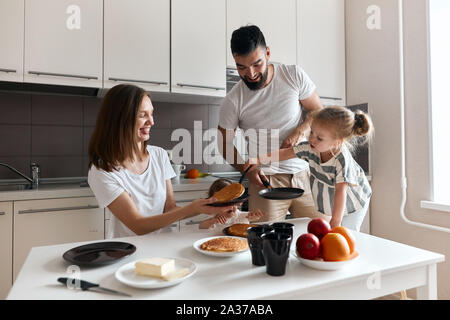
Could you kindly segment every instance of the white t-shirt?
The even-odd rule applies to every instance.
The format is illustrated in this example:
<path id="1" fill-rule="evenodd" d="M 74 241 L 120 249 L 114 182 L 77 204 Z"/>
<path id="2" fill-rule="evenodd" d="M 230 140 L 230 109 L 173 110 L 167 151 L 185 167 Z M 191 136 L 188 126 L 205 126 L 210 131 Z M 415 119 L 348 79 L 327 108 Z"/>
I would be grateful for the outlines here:
<path id="1" fill-rule="evenodd" d="M 272 150 L 280 149 L 281 144 L 293 131 L 300 124 L 302 113 L 299 101 L 310 97 L 317 87 L 301 68 L 295 65 L 274 64 L 274 74 L 270 83 L 264 88 L 257 90 L 250 90 L 242 80 L 237 83 L 224 99 L 221 107 L 219 124 L 222 128 L 229 129 L 241 128 L 248 144 L 248 152 L 249 156 L 263 155 Z M 267 166 L 261 166 L 266 174 L 283 173 L 293 174 L 308 168 L 308 164 L 300 159 L 291 159 Z M 276 133 L 278 129 L 278 140 Z"/>
<path id="2" fill-rule="evenodd" d="M 127 227 L 118 219 L 113 215 L 107 206 L 113 202 L 116 198 L 124 192 L 129 194 L 141 215 L 145 217 L 161 214 L 163 213 L 166 200 L 166 180 L 170 179 L 175 176 L 173 169 L 170 164 L 168 156 L 164 149 L 154 146 L 146 146 L 149 153 L 149 163 L 147 168 L 143 174 L 134 174 L 121 166 L 117 171 L 107 172 L 92 166 L 89 171 L 88 176 L 88 182 L 100 206 L 106 208 L 106 212 L 111 213 L 109 232 L 106 236 L 107 239 L 119 237 L 135 236 L 136 234 Z M 165 230 L 170 230 L 170 228 L 162 228 Z"/>

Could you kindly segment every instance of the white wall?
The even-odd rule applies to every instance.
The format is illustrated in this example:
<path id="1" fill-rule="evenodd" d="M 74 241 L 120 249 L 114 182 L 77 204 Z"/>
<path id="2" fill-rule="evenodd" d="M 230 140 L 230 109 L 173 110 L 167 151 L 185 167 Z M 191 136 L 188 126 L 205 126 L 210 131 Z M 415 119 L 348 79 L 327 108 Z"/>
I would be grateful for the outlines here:
<path id="1" fill-rule="evenodd" d="M 398 24 L 399 0 L 346 0 L 346 43 L 347 85 L 347 105 L 368 102 L 375 128 L 375 134 L 371 150 L 371 168 L 373 195 L 371 206 L 371 234 L 450 256 L 450 234 L 429 230 L 409 225 L 400 218 L 401 190 L 401 162 L 400 107 L 401 98 L 400 85 L 400 37 Z M 450 213 L 420 209 L 420 200 L 430 200 L 430 155 L 428 117 L 428 91 L 427 48 L 426 44 L 427 28 L 426 0 L 404 0 L 404 50 L 405 72 L 406 162 L 406 172 L 408 180 L 406 215 L 410 220 L 450 227 Z M 450 264 L 448 257 L 446 262 L 438 264 L 438 299 L 450 299 Z M 381 29 L 369 30 L 365 24 L 370 15 L 366 11 L 370 5 L 379 6 L 381 15 Z M 414 297 L 415 291 L 408 291 L 408 295 Z"/>

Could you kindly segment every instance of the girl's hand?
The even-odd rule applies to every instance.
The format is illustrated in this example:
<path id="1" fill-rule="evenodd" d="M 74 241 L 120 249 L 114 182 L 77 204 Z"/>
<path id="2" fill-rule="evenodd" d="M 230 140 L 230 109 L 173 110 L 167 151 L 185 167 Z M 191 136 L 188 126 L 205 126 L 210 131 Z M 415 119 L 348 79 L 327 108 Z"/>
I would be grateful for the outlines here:
<path id="1" fill-rule="evenodd" d="M 330 223 L 331 228 L 333 228 L 341 225 L 341 219 L 339 219 L 331 218 Z"/>
<path id="2" fill-rule="evenodd" d="M 247 218 L 248 219 L 252 221 L 259 220 L 262 216 L 263 218 L 264 214 L 261 210 L 258 209 L 250 211 L 248 215 L 246 216 Z"/>

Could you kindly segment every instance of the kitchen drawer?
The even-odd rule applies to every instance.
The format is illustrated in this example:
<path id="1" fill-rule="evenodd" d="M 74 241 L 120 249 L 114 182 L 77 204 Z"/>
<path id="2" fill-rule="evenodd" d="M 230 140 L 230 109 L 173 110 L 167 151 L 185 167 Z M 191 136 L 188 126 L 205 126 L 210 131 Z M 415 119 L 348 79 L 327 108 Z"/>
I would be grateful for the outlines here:
<path id="1" fill-rule="evenodd" d="M 14 202 L 14 225 L 13 258 L 13 279 L 15 279 L 29 252 L 32 247 L 39 246 L 104 239 L 104 210 L 99 207 L 95 197 L 81 197 L 79 198 L 68 198 L 20 201 Z"/>
<path id="2" fill-rule="evenodd" d="M 0 265 L 0 300 L 5 299 L 12 285 L 12 232 L 13 202 L 0 202 L 0 254 L 1 258 Z"/>

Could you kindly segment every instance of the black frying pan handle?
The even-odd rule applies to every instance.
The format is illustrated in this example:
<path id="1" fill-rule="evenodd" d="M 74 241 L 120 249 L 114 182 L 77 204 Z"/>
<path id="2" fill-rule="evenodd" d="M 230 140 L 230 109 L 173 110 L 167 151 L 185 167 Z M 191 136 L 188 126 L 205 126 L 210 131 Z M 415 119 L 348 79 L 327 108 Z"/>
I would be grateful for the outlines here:
<path id="1" fill-rule="evenodd" d="M 270 183 L 264 179 L 261 179 L 262 182 L 266 188 L 271 188 Z"/>
<path id="2" fill-rule="evenodd" d="M 244 178 L 247 173 L 253 165 L 249 165 L 249 166 L 243 173 L 239 181 L 240 184 L 242 184 Z"/>

